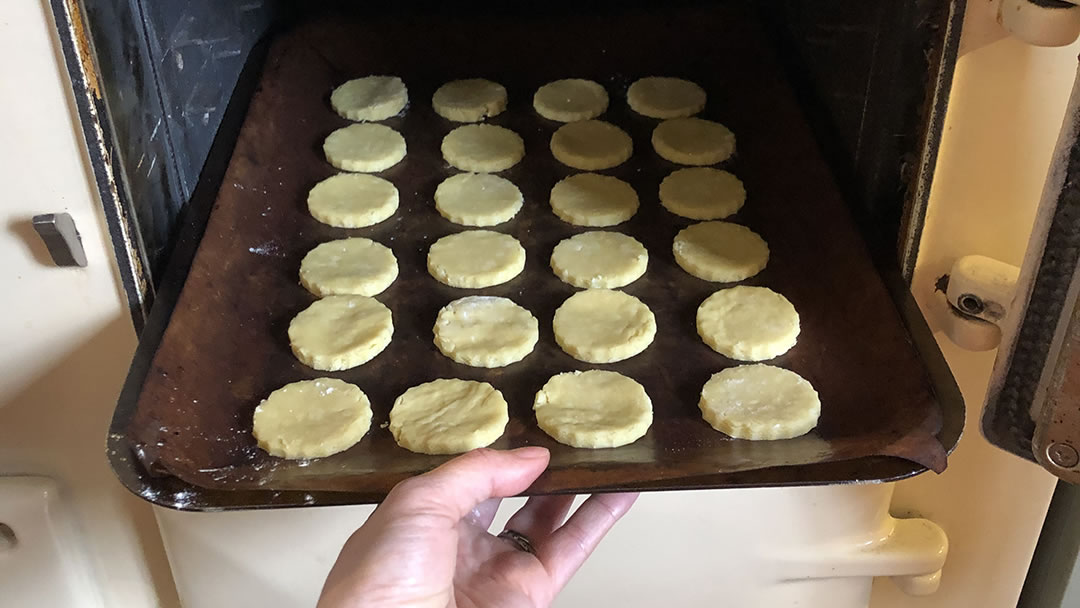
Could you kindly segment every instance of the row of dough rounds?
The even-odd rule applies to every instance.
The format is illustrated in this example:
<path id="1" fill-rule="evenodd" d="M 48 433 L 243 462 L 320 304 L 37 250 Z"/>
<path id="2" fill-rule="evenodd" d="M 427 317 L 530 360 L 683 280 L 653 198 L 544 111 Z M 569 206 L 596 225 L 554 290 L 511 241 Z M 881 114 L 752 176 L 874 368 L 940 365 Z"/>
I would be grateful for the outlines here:
<path id="1" fill-rule="evenodd" d="M 359 228 L 371 226 L 390 218 L 399 208 L 398 189 L 388 180 L 367 174 L 341 173 L 325 179 L 314 186 L 308 194 L 308 209 L 314 218 L 328 225 L 345 228 Z M 550 192 L 549 202 L 554 213 L 561 219 L 575 225 L 593 227 L 613 226 L 628 220 L 636 213 L 640 205 L 637 193 L 628 183 L 615 177 L 592 173 L 578 173 L 557 182 Z M 436 210 L 448 220 L 459 225 L 481 227 L 498 225 L 514 218 L 523 206 L 523 196 L 519 189 L 507 179 L 488 173 L 461 173 L 449 177 L 439 184 L 434 194 Z M 737 212 L 745 204 L 746 193 L 742 182 L 729 172 L 709 167 L 694 167 L 675 171 L 662 181 L 658 190 L 661 205 L 676 215 L 697 220 L 723 219 Z"/>
<path id="2" fill-rule="evenodd" d="M 319 458 L 344 451 L 359 441 L 370 429 L 372 413 L 369 399 L 359 387 L 332 377 L 291 383 L 275 391 L 255 408 L 253 432 L 261 448 L 275 456 L 291 459 Z M 632 443 L 643 436 L 652 424 L 652 402 L 642 386 L 630 378 L 609 370 L 570 371 L 552 376 L 536 394 L 533 405 L 538 426 L 558 442 L 577 448 L 612 448 Z M 454 454 L 489 445 L 502 435 L 509 420 L 507 404 L 501 392 L 488 383 L 455 379 L 439 379 L 410 388 L 396 399 L 389 414 L 389 429 L 400 447 L 423 454 Z M 750 439 L 781 439 L 803 435 L 815 426 L 820 409 L 817 394 L 807 381 L 792 372 L 768 365 L 759 364 L 728 368 L 712 376 L 702 389 L 699 405 L 704 419 L 717 429 L 732 436 Z"/>
<path id="3" fill-rule="evenodd" d="M 550 149 L 554 157 L 566 166 L 587 171 L 601 170 L 616 167 L 630 158 L 633 152 L 633 144 L 629 135 L 620 128 L 605 121 L 590 119 L 565 124 L 554 132 L 550 141 Z M 513 167 L 525 157 L 524 141 L 517 133 L 504 127 L 487 124 L 469 124 L 452 129 L 442 140 L 441 151 L 446 162 L 457 169 L 474 172 L 499 172 Z M 379 172 L 392 167 L 406 157 L 407 147 L 404 137 L 390 126 L 371 123 L 360 123 L 337 129 L 324 140 L 323 149 L 328 162 L 339 169 L 355 172 Z M 664 120 L 654 129 L 651 139 L 654 149 L 662 158 L 678 164 L 694 166 L 714 165 L 730 158 L 735 152 L 735 136 L 720 123 L 693 117 Z"/>
<path id="4" fill-rule="evenodd" d="M 313 187 L 308 196 L 309 212 L 318 220 L 332 226 L 351 228 L 371 226 L 391 217 L 398 210 L 399 192 L 389 181 L 370 175 L 345 173 L 329 177 Z M 580 173 L 561 180 L 551 189 L 550 204 L 554 213 L 566 222 L 579 226 L 600 227 L 614 226 L 631 218 L 639 208 L 639 199 L 632 186 L 614 177 L 592 173 Z M 520 189 L 504 178 L 486 173 L 462 173 L 450 177 L 439 184 L 434 195 L 436 208 L 445 218 L 460 225 L 483 227 L 501 224 L 513 218 L 522 209 L 523 199 Z M 727 171 L 703 167 L 677 170 L 662 181 L 659 189 L 661 204 L 671 212 L 684 217 L 701 220 L 721 219 L 736 213 L 744 203 L 746 195 L 742 183 Z"/>
<path id="5" fill-rule="evenodd" d="M 368 76 L 348 81 L 335 89 L 330 98 L 333 109 L 343 118 L 361 122 L 386 120 L 403 112 L 409 101 L 407 87 L 400 78 L 392 76 Z M 694 82 L 669 77 L 646 77 L 635 81 L 627 90 L 627 103 L 634 111 L 648 117 L 665 119 L 693 116 L 706 106 L 706 92 Z M 499 114 L 507 108 L 507 91 L 502 85 L 485 79 L 475 78 L 452 81 L 443 85 L 432 96 L 432 106 L 439 115 L 456 122 L 476 122 Z M 560 122 L 572 122 L 594 118 L 606 111 L 609 102 L 607 93 L 603 86 L 593 81 L 582 79 L 564 79 L 551 82 L 539 88 L 533 96 L 534 109 L 543 117 Z"/>

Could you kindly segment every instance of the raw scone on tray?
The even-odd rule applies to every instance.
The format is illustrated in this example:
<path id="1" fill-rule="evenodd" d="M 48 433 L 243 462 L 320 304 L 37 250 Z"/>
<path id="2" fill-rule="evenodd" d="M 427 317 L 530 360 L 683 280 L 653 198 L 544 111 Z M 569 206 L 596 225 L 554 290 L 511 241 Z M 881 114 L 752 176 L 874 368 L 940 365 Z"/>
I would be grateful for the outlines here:
<path id="1" fill-rule="evenodd" d="M 816 426 L 820 413 L 821 405 L 818 394 L 809 382 L 794 372 L 765 364 L 756 364 L 729 368 L 714 374 L 702 389 L 699 405 L 704 419 L 715 429 L 735 438 L 758 440 L 772 440 L 794 438 L 805 434 Z"/>
<path id="2" fill-rule="evenodd" d="M 534 402 L 534 410 L 539 428 L 559 442 L 576 448 L 611 448 L 630 444 L 645 435 L 651 425 L 653 416 L 651 400 L 641 385 L 632 379 L 612 371 L 600 370 L 564 372 L 551 377 L 537 393 Z"/>
<path id="3" fill-rule="evenodd" d="M 502 113 L 507 108 L 507 91 L 502 85 L 485 79 L 475 78 L 448 82 L 437 89 L 432 98 L 432 105 L 436 113 L 450 121 L 473 123 Z"/>
<path id="4" fill-rule="evenodd" d="M 756 233 L 742 225 L 719 221 L 710 221 L 691 225 L 678 233 L 673 242 L 673 254 L 678 265 L 690 274 L 703 280 L 726 283 L 742 281 L 755 275 L 765 268 L 769 258 L 769 250 L 765 241 Z"/>
<path id="5" fill-rule="evenodd" d="M 639 197 L 631 185 L 615 177 L 594 173 L 579 173 L 563 179 L 555 184 L 550 193 L 550 204 L 554 213 L 561 219 L 571 224 L 582 226 L 599 227 L 613 226 L 629 220 L 639 208 Z"/>
<path id="6" fill-rule="evenodd" d="M 399 446 L 411 451 L 426 454 L 456 454 L 489 445 L 501 436 L 509 420 L 507 404 L 501 392 L 488 383 L 455 379 L 439 379 L 410 388 L 395 400 L 389 415 L 389 429 Z"/>
<path id="7" fill-rule="evenodd" d="M 379 294 L 392 284 L 398 275 L 398 266 L 396 258 L 390 249 L 379 243 L 362 237 L 355 237 L 322 243 L 307 253 L 301 262 L 299 275 L 301 284 L 313 294 L 321 297 L 331 295 L 352 295 L 373 296 Z"/>
<path id="8" fill-rule="evenodd" d="M 609 101 L 608 95 L 603 86 L 591 80 L 579 79 L 564 79 L 547 83 L 538 89 L 534 95 L 533 104 L 536 112 L 545 118 L 561 122 L 570 122 L 586 120 L 597 117 L 607 109 Z"/>
<path id="9" fill-rule="evenodd" d="M 483 288 L 507 282 L 522 272 L 525 266 L 526 251 L 515 238 L 506 234 L 485 230 L 470 230 L 442 237 L 431 246 L 427 258 L 427 268 L 432 277 L 451 287 L 472 288 Z"/>
<path id="10" fill-rule="evenodd" d="M 721 123 L 693 117 L 669 119 L 659 124 L 654 130 L 651 138 L 654 149 L 660 157 L 678 164 L 696 166 L 710 165 L 722 162 L 731 157 L 735 151 L 735 135 Z"/>
<path id="11" fill-rule="evenodd" d="M 344 118 L 355 121 L 381 121 L 401 113 L 407 105 L 408 99 L 407 89 L 401 78 L 390 76 L 368 76 L 345 82 L 333 91 L 330 98 L 331 105 L 338 114 Z"/>
<path id="12" fill-rule="evenodd" d="M 746 192 L 741 181 L 729 172 L 709 167 L 694 167 L 677 170 L 668 175 L 661 183 L 659 190 L 660 203 L 671 213 L 694 220 L 710 220 L 723 219 L 739 211 L 745 202 Z"/>
<path id="13" fill-rule="evenodd" d="M 691 116 L 703 110 L 706 104 L 706 92 L 696 83 L 678 78 L 653 76 L 640 79 L 631 84 L 627 91 L 627 101 L 630 108 L 639 114 L 653 118 L 666 119 Z"/>
<path id="14" fill-rule="evenodd" d="M 654 314 L 645 304 L 635 297 L 620 291 L 601 289 L 590 289 L 573 294 L 554 312 L 553 325 L 556 343 L 568 354 L 578 360 L 591 363 L 611 363 L 624 360 L 641 353 L 653 342 L 657 329 Z"/>
<path id="15" fill-rule="evenodd" d="M 777 357 L 785 353 L 795 345 L 800 331 L 799 315 L 793 305 L 782 295 L 764 287 L 739 286 L 717 291 L 704 300 L 697 310 L 696 321 L 697 331 L 705 343 L 717 352 L 732 359 L 743 361 L 762 361 Z"/>
<path id="16" fill-rule="evenodd" d="M 433 330 L 435 344 L 444 355 L 456 362 L 475 367 L 494 368 L 506 366 L 519 361 L 531 353 L 539 338 L 537 319 L 527 310 L 507 298 L 488 296 L 468 296 L 450 302 L 439 311 Z"/>
<path id="17" fill-rule="evenodd" d="M 309 191 L 307 203 L 310 214 L 317 220 L 328 225 L 345 228 L 362 228 L 377 224 L 389 218 L 397 211 L 399 204 L 399 192 L 391 182 L 375 176 L 361 173 L 341 173 L 320 181 Z"/>
<path id="18" fill-rule="evenodd" d="M 327 161 L 337 168 L 348 171 L 369 173 L 382 171 L 395 165 L 405 157 L 407 149 L 405 140 L 397 131 L 384 125 L 372 123 L 360 123 L 337 129 L 324 140 L 323 148 Z"/>
<path id="19" fill-rule="evenodd" d="M 272 455 L 288 459 L 303 459 L 325 457 L 345 450 L 357 443 L 369 430 L 372 413 L 368 397 L 356 386 L 334 378 L 319 379 L 295 382 L 275 390 L 255 408 L 253 419 L 253 433 L 260 447 Z"/>
<path id="20" fill-rule="evenodd" d="M 523 204 L 522 192 L 510 180 L 488 173 L 460 173 L 443 180 L 436 189 L 434 196 L 437 211 L 448 220 L 460 225 L 482 227 L 497 225 L 510 220 L 519 212 Z"/>
<path id="21" fill-rule="evenodd" d="M 446 162 L 452 166 L 463 171 L 488 173 L 506 170 L 517 164 L 525 156 L 524 143 L 521 137 L 512 131 L 503 127 L 486 124 L 472 124 L 459 127 L 449 132 L 442 140 L 441 151 Z"/>
<path id="22" fill-rule="evenodd" d="M 586 171 L 596 171 L 610 168 L 620 165 L 631 157 L 633 150 L 633 141 L 625 131 L 610 123 L 598 120 L 584 120 L 565 124 L 555 131 L 550 140 L 550 149 L 555 159 L 567 166 Z"/>
<path id="23" fill-rule="evenodd" d="M 600 231 L 591 231 L 574 235 L 559 242 L 554 248 L 550 262 L 553 271 L 563 281 L 576 287 L 613 289 L 628 285 L 645 274 L 648 264 L 648 252 L 642 244 L 632 237 L 618 232 Z"/>
<path id="24" fill-rule="evenodd" d="M 355 295 L 334 295 L 318 300 L 294 317 L 288 328 L 288 336 L 293 353 L 302 363 L 317 370 L 334 371 L 349 369 L 366 363 L 384 350 L 392 340 L 393 326 L 391 310 L 373 298 Z"/>

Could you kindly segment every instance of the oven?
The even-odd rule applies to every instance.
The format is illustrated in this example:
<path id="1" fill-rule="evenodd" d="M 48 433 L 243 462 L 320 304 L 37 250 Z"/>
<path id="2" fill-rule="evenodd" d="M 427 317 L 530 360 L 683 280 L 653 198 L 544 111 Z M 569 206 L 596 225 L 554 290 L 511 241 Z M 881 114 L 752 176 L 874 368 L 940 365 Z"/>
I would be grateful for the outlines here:
<path id="1" fill-rule="evenodd" d="M 729 365 L 680 334 L 616 369 L 638 378 L 654 398 L 655 419 L 642 444 L 593 453 L 553 445 L 553 468 L 529 492 L 647 491 L 558 601 L 568 607 L 607 599 L 631 605 L 888 606 L 1015 605 L 1067 589 L 1071 564 L 1057 560 L 1072 482 L 1080 478 L 1080 435 L 1074 415 L 1075 204 L 1076 106 L 1071 94 L 1080 8 L 1052 1 L 754 2 L 553 2 L 542 6 L 404 2 L 381 7 L 329 3 L 310 8 L 259 0 L 239 3 L 54 0 L 15 14 L 55 50 L 51 87 L 59 82 L 66 113 L 51 122 L 71 131 L 90 194 L 81 208 L 40 207 L 17 246 L 34 249 L 26 265 L 45 277 L 20 293 L 97 271 L 97 290 L 116 291 L 112 372 L 95 381 L 91 351 L 71 364 L 102 394 L 86 428 L 108 427 L 106 457 L 119 482 L 58 463 L 102 456 L 73 443 L 41 456 L 28 430 L 57 415 L 33 410 L 43 394 L 12 380 L 0 412 L 0 537 L 0 559 L 18 558 L 16 574 L 62 567 L 64 583 L 44 591 L 23 573 L 1 579 L 29 599 L 53 592 L 55 605 L 139 605 L 139 597 L 188 606 L 311 604 L 341 542 L 395 482 L 441 461 L 404 453 L 377 424 L 353 450 L 325 459 L 283 462 L 253 448 L 249 412 L 272 387 L 312 376 L 290 357 L 283 335 L 290 317 L 312 301 L 294 279 L 303 252 L 332 237 L 369 236 L 396 250 L 402 286 L 381 296 L 393 312 L 401 348 L 367 375 L 340 375 L 371 394 L 378 424 L 396 394 L 422 374 L 452 375 L 432 346 L 426 329 L 453 292 L 430 287 L 423 260 L 431 241 L 457 229 L 431 211 L 434 186 L 455 171 L 440 157 L 439 142 L 455 125 L 432 112 L 435 88 L 454 78 L 486 77 L 506 85 L 509 107 L 487 121 L 521 134 L 526 157 L 503 174 L 525 192 L 523 215 L 501 226 L 541 260 L 567 231 L 546 205 L 553 184 L 571 172 L 551 159 L 548 144 L 557 125 L 534 114 L 530 101 L 537 87 L 556 78 L 586 77 L 602 84 L 611 101 L 602 118 L 628 131 L 635 147 L 627 164 L 609 171 L 638 190 L 642 211 L 622 227 L 650 249 L 650 274 L 679 270 L 665 252 L 678 225 L 658 209 L 656 184 L 676 167 L 657 159 L 649 139 L 657 123 L 627 108 L 627 87 L 639 77 L 672 74 L 701 83 L 709 97 L 701 116 L 732 127 L 739 152 L 721 166 L 745 180 L 748 203 L 734 218 L 765 235 L 773 257 L 756 284 L 784 290 L 803 314 L 800 344 L 776 363 L 808 376 L 823 395 L 820 428 L 803 438 L 771 442 L 721 440 L 685 410 L 697 408 L 685 387 Z M 408 85 L 409 105 L 385 123 L 402 133 L 409 146 L 404 163 L 380 173 L 400 191 L 399 220 L 372 229 L 344 230 L 314 223 L 301 202 L 314 183 L 336 173 L 321 154 L 323 137 L 350 123 L 330 110 L 329 92 L 350 78 L 387 72 Z M 525 405 L 541 374 L 569 365 L 545 329 L 528 373 L 464 375 L 494 382 L 511 402 L 511 425 L 495 447 L 545 443 Z M 647 279 L 626 289 L 655 308 L 662 338 L 713 286 Z M 531 262 L 504 294 L 528 303 L 544 326 L 565 296 L 542 262 Z M 94 525 L 111 520 L 126 540 L 110 550 Z M 122 511 L 101 513 L 99 483 Z M 36 300 L 12 295 L 13 304 L 30 316 Z"/>

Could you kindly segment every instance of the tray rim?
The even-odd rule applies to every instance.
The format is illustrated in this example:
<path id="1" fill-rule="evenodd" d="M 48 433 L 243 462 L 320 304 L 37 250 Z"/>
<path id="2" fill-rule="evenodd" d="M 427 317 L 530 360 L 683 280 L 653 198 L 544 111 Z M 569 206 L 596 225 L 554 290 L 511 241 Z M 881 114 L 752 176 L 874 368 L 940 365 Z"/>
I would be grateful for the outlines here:
<path id="1" fill-rule="evenodd" d="M 129 444 L 127 431 L 152 362 L 180 296 L 222 184 L 252 98 L 258 86 L 271 44 L 280 31 L 269 33 L 254 46 L 237 81 L 190 201 L 180 212 L 176 242 L 142 332 L 111 421 L 105 448 L 111 467 L 124 487 L 140 498 L 157 506 L 184 511 L 207 511 L 368 504 L 379 502 L 383 494 L 359 491 L 227 490 L 206 488 L 185 482 L 170 474 L 147 470 Z M 872 260 L 924 365 L 935 397 L 941 408 L 942 426 L 935 436 L 951 455 L 964 431 L 965 402 L 953 375 L 899 269 L 881 268 L 878 260 Z M 723 489 L 812 486 L 894 482 L 927 472 L 927 467 L 893 456 L 868 456 L 857 459 L 759 469 L 784 473 L 780 479 L 759 483 L 726 481 L 727 472 L 695 477 L 694 489 Z M 687 479 L 671 481 L 642 482 L 601 490 L 607 492 L 638 490 L 667 491 L 686 489 Z M 574 493 L 565 491 L 541 493 Z"/>

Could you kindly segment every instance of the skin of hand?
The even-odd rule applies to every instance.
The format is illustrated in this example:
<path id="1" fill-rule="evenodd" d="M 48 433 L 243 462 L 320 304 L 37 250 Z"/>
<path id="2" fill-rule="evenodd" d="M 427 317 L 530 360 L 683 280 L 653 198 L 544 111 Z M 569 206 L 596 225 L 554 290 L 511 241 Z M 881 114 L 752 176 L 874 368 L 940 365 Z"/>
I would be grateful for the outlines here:
<path id="1" fill-rule="evenodd" d="M 548 466 L 549 454 L 545 448 L 530 447 L 507 451 L 480 449 L 466 453 L 425 474 L 400 482 L 345 544 L 323 587 L 318 608 L 389 607 L 428 608 L 547 607 L 610 529 L 630 509 L 638 494 L 600 494 L 591 496 L 567 519 L 575 496 L 534 496 L 508 520 L 506 527 L 526 536 L 533 545 L 535 556 L 488 532 L 502 498 L 522 493 Z"/>

